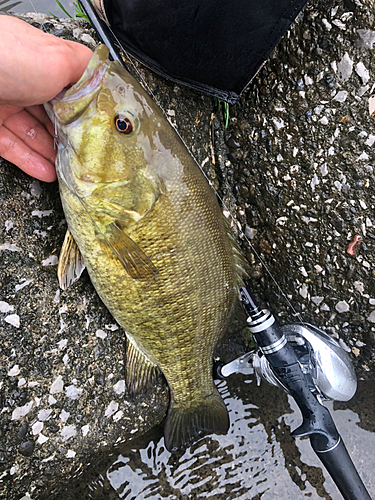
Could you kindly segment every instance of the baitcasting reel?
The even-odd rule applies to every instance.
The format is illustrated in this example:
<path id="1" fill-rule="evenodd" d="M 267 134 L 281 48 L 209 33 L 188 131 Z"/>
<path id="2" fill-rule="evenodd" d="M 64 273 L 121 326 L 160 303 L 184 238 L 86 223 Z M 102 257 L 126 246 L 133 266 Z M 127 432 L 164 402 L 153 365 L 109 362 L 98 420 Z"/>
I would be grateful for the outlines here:
<path id="1" fill-rule="evenodd" d="M 320 401 L 327 400 L 348 401 L 354 396 L 357 386 L 357 381 L 354 369 L 349 357 L 336 341 L 323 331 L 309 324 L 295 324 L 280 327 L 280 331 L 286 340 L 293 348 L 302 371 L 305 375 L 310 390 Z M 285 391 L 289 392 L 287 387 L 283 383 L 274 373 L 266 356 L 264 348 L 250 352 L 218 369 L 222 378 L 234 373 L 256 374 L 258 386 L 263 379 L 270 384 L 281 388 Z M 268 311 L 264 311 L 265 315 L 269 315 Z"/>

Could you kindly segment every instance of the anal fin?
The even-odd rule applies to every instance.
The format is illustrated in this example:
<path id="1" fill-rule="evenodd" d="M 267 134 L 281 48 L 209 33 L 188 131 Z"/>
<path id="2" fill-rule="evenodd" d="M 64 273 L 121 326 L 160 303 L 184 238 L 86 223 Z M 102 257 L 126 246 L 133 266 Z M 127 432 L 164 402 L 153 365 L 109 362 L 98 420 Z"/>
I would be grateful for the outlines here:
<path id="1" fill-rule="evenodd" d="M 139 349 L 127 334 L 127 347 L 125 369 L 125 377 L 127 389 L 132 399 L 145 394 L 149 390 L 153 388 L 162 375 L 161 370 Z"/>
<path id="2" fill-rule="evenodd" d="M 65 290 L 80 278 L 85 266 L 81 253 L 68 228 L 65 236 L 59 258 L 58 267 L 58 271 L 57 271 L 60 289 Z"/>

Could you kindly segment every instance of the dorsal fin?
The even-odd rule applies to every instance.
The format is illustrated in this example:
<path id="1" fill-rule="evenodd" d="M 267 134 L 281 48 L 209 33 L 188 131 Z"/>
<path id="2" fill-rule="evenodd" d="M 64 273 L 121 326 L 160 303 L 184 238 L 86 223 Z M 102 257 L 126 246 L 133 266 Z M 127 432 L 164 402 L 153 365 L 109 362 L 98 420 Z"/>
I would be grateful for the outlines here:
<path id="1" fill-rule="evenodd" d="M 227 233 L 231 246 L 232 254 L 234 258 L 235 268 L 236 266 L 238 285 L 242 285 L 244 279 L 248 278 L 250 270 L 250 264 L 244 256 L 242 251 L 235 239 L 230 228 L 229 221 L 223 216 L 223 218 Z"/>

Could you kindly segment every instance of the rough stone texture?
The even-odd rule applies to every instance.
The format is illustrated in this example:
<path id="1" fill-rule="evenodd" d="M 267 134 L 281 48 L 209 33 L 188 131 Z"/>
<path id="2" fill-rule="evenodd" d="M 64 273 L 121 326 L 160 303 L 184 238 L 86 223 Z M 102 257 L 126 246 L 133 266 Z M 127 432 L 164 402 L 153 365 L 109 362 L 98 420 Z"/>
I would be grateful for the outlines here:
<path id="1" fill-rule="evenodd" d="M 245 234 L 255 235 L 251 241 L 254 248 L 250 250 L 243 239 L 243 250 L 253 263 L 254 291 L 268 301 L 272 310 L 290 322 L 292 313 L 278 289 L 254 256 L 254 249 L 266 264 L 295 309 L 305 320 L 323 328 L 347 346 L 354 354 L 353 359 L 360 374 L 364 376 L 374 371 L 374 328 L 371 320 L 374 309 L 375 282 L 374 259 L 375 230 L 374 207 L 374 169 L 375 117 L 370 107 L 375 91 L 375 50 L 363 38 L 362 29 L 375 31 L 374 1 L 354 2 L 321 2 L 307 7 L 237 105 L 231 108 L 231 125 L 223 135 L 218 127 L 214 137 L 222 136 L 224 140 L 220 165 L 225 179 L 222 189 L 226 203 L 234 210 Z"/>
<path id="2" fill-rule="evenodd" d="M 351 355 L 360 376 L 371 376 L 375 367 L 374 174 L 375 116 L 371 116 L 375 95 L 374 6 L 373 0 L 337 2 L 325 1 L 306 7 L 236 106 L 231 107 L 229 126 L 225 131 L 222 113 L 209 98 L 167 82 L 143 69 L 139 70 L 213 184 L 236 220 L 230 224 L 252 266 L 253 291 L 284 322 L 293 322 L 296 314 L 331 333 Z M 66 229 L 56 187 L 38 183 L 0 159 L 0 277 L 0 337 L 1 341 L 0 362 L 0 497 L 19 498 L 28 491 L 35 498 L 51 497 L 59 488 L 59 480 L 75 474 L 114 444 L 146 430 L 162 418 L 167 406 L 167 391 L 161 386 L 145 400 L 133 403 L 113 389 L 123 378 L 123 335 L 98 299 L 86 275 L 70 290 L 59 293 L 55 265 Z M 82 40 L 84 34 L 96 37 L 88 25 L 29 14 L 26 19 L 42 29 L 69 38 Z M 242 333 L 224 339 L 221 348 L 225 360 L 249 349 L 249 339 L 237 324 L 232 330 Z M 258 260 L 259 256 L 277 282 L 279 288 Z M 51 394 L 51 386 L 58 390 L 63 381 L 62 391 Z"/>

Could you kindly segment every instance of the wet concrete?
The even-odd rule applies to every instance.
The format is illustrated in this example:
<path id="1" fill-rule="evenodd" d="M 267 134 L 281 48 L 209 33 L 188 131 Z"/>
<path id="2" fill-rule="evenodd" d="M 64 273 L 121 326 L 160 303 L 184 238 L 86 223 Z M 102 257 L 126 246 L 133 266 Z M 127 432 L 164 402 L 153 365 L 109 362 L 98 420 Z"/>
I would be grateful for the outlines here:
<path id="1" fill-rule="evenodd" d="M 334 336 L 350 354 L 361 378 L 373 378 L 375 357 L 374 188 L 374 103 L 375 60 L 371 34 L 375 29 L 373 6 L 369 0 L 362 2 L 322 2 L 306 8 L 235 107 L 231 105 L 229 127 L 225 131 L 222 110 L 218 111 L 211 99 L 169 83 L 139 67 L 140 72 L 205 171 L 225 203 L 224 212 L 230 211 L 236 217 L 231 226 L 252 266 L 253 293 L 283 322 L 295 321 L 296 313 Z M 123 393 L 123 336 L 96 295 L 86 275 L 69 291 L 58 293 L 56 262 L 66 228 L 56 187 L 37 183 L 0 159 L 0 174 L 2 210 L 0 216 L 1 335 L 0 495 L 13 500 L 28 492 L 35 498 L 57 494 L 62 479 L 77 474 L 102 455 L 114 452 L 114 444 L 144 432 L 163 418 L 167 405 L 166 387 L 157 388 L 144 402 L 130 403 Z M 73 35 L 76 24 L 30 15 L 27 20 L 46 31 L 81 40 L 83 35 L 95 36 L 83 23 Z M 218 349 L 225 361 L 249 349 L 250 341 L 239 320 Z M 278 287 L 259 261 L 258 255 L 278 282 Z M 372 30 L 368 36 L 359 30 Z M 354 246 L 356 235 L 361 240 Z"/>

